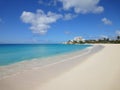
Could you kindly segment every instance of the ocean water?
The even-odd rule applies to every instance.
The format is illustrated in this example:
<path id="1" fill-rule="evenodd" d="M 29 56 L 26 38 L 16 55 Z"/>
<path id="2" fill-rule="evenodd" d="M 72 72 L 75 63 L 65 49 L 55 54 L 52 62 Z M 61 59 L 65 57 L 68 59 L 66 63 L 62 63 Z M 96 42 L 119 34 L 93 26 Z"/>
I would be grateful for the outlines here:
<path id="1" fill-rule="evenodd" d="M 82 50 L 86 48 L 92 46 L 90 45 L 72 45 L 56 44 L 1 44 L 0 47 L 0 66 L 7 65 L 22 61 L 26 60 L 30 60 L 38 58 L 44 58 L 56 55 L 67 53 L 75 51 Z"/>

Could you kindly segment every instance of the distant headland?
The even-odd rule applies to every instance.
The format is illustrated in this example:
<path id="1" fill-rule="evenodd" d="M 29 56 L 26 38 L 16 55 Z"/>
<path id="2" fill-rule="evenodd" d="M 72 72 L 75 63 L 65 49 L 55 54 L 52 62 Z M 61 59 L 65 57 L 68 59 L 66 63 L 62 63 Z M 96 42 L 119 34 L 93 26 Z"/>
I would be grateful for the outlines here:
<path id="1" fill-rule="evenodd" d="M 97 39 L 90 39 L 86 40 L 80 36 L 76 36 L 78 37 L 74 37 L 74 39 L 70 40 L 66 41 L 68 42 L 63 42 L 63 44 L 91 44 L 92 42 L 92 44 L 105 43 L 110 44 L 108 43 L 113 44 L 120 44 L 120 36 L 117 36 L 113 39 L 106 37 L 101 38 Z"/>

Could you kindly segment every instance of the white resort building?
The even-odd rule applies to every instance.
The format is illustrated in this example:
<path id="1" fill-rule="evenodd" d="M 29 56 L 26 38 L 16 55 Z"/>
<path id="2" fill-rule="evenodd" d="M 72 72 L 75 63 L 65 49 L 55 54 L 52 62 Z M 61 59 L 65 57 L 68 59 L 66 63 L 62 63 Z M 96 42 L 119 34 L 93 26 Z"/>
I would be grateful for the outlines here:
<path id="1" fill-rule="evenodd" d="M 80 42 L 85 42 L 85 38 L 84 40 L 81 36 L 77 36 L 76 38 L 75 36 L 73 40 L 69 40 L 69 41 L 62 43 L 65 44 L 74 44 L 75 42 L 79 43 Z"/>

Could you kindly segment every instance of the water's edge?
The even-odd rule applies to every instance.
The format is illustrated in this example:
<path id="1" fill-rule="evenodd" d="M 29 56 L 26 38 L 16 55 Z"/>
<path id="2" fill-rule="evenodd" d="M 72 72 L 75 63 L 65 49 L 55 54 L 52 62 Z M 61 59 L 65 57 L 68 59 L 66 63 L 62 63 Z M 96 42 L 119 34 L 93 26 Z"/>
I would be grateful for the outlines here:
<path id="1" fill-rule="evenodd" d="M 76 51 L 84 49 L 87 47 L 92 46 L 90 45 L 85 45 L 81 44 L 77 45 L 72 45 L 56 44 L 51 44 L 41 45 L 43 44 L 37 45 L 25 45 L 27 44 L 23 45 L 24 44 L 20 45 L 16 45 L 12 44 L 13 45 L 0 45 L 0 66 L 4 66 L 20 62 L 27 60 L 25 61 L 29 60 L 27 61 L 34 59 L 39 59 L 48 57 L 55 56 L 61 54 L 65 54 L 67 53 Z"/>
<path id="2" fill-rule="evenodd" d="M 4 66 L 0 66 L 0 79 L 6 78 L 12 75 L 15 75 L 21 72 L 34 69 L 38 69 L 50 66 L 55 64 L 64 62 L 78 58 L 81 58 L 92 54 L 95 53 L 103 48 L 103 46 L 99 45 L 94 45 L 92 46 L 87 48 L 83 50 L 72 52 L 64 54 L 59 55 L 46 58 L 40 59 L 42 60 L 36 59 L 34 59 L 30 61 L 24 61 L 20 62 L 10 65 Z"/>

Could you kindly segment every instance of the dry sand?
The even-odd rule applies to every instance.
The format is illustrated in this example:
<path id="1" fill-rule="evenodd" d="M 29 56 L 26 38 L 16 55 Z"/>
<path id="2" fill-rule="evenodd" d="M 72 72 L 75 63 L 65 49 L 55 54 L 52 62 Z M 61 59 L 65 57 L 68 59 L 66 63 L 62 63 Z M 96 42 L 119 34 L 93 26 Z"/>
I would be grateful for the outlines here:
<path id="1" fill-rule="evenodd" d="M 54 64 L 43 68 L 26 71 L 10 77 L 0 80 L 0 90 L 120 90 L 120 45 L 111 44 L 113 45 L 108 44 L 110 45 L 102 45 L 105 46 L 102 50 L 98 51 L 96 51 L 97 53 L 87 55 L 87 56 L 80 58 L 78 57 L 72 60 L 71 60 L 64 62 Z M 74 55 L 73 56 L 71 55 L 70 57 L 73 57 Z"/>

